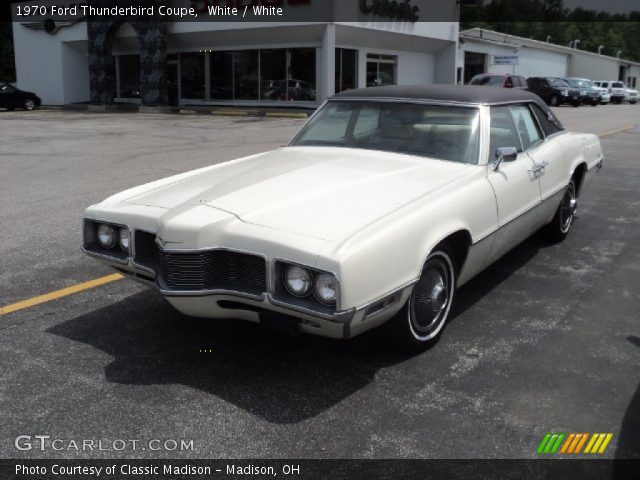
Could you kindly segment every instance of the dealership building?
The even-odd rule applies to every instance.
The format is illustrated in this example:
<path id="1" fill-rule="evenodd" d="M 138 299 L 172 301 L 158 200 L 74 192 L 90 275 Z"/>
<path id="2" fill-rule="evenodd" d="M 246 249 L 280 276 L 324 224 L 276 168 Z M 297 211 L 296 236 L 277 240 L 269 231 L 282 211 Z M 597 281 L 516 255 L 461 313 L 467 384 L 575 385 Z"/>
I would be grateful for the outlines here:
<path id="1" fill-rule="evenodd" d="M 590 52 L 574 48 L 476 28 L 460 32 L 458 64 L 458 79 L 467 83 L 474 75 L 482 73 L 508 73 L 520 75 L 526 78 L 534 76 L 572 77 L 596 80 L 620 80 L 633 87 L 637 87 L 640 76 L 640 63 Z"/>
<path id="2" fill-rule="evenodd" d="M 18 88 L 38 93 L 44 104 L 59 105 L 87 102 L 97 105 L 125 102 L 150 106 L 177 105 L 316 106 L 329 96 L 342 90 L 373 85 L 451 83 L 455 81 L 459 29 L 457 22 L 420 22 L 433 6 L 452 10 L 445 15 L 456 19 L 458 6 L 456 0 L 404 0 L 416 15 L 395 18 L 387 12 L 378 12 L 365 8 L 373 3 L 369 1 L 333 2 L 332 19 L 348 19 L 353 21 L 301 22 L 157 22 L 153 25 L 139 22 L 37 21 L 18 21 L 13 24 Z M 326 0 L 285 0 L 302 19 L 315 18 L 313 8 L 325 8 Z"/>
<path id="3" fill-rule="evenodd" d="M 315 107 L 332 94 L 351 88 L 395 84 L 467 83 L 477 73 L 514 73 L 526 77 L 535 76 L 582 77 L 597 80 L 621 80 L 636 88 L 640 74 L 640 63 L 577 49 L 476 28 L 460 32 L 457 21 L 426 22 L 437 10 L 439 18 L 459 18 L 459 0 L 402 0 L 396 3 L 407 7 L 400 13 L 372 8 L 377 0 L 355 0 L 336 2 L 324 0 L 279 0 L 299 21 L 274 22 L 96 21 L 89 19 L 29 18 L 13 22 L 17 84 L 19 88 L 37 93 L 47 106 L 84 103 L 102 106 L 123 103 L 153 107 L 201 105 L 288 106 Z M 205 4 L 214 0 L 174 0 L 193 5 Z M 66 0 L 44 0 L 39 3 L 60 4 Z M 101 4 L 118 3 L 114 0 L 90 0 Z"/>

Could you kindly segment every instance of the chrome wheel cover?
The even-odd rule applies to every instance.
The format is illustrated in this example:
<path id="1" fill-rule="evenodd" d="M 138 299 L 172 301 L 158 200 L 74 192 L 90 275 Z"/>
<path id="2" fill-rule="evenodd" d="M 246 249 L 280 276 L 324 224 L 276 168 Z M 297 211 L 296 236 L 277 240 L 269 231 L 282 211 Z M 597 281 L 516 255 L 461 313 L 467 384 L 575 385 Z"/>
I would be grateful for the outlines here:
<path id="1" fill-rule="evenodd" d="M 422 275 L 416 284 L 409 301 L 408 310 L 408 320 L 412 334 L 419 340 L 423 341 L 428 340 L 436 336 L 442 328 L 446 320 L 451 304 L 455 285 L 453 265 L 449 257 L 442 252 L 436 252 L 429 257 Z"/>
<path id="2" fill-rule="evenodd" d="M 577 207 L 577 202 L 574 182 L 572 182 L 566 190 L 562 202 L 561 209 L 560 226 L 562 233 L 567 233 L 571 226 Z"/>
<path id="3" fill-rule="evenodd" d="M 33 110 L 33 109 L 35 106 L 35 102 L 32 100 L 26 100 L 24 105 L 26 110 Z"/>

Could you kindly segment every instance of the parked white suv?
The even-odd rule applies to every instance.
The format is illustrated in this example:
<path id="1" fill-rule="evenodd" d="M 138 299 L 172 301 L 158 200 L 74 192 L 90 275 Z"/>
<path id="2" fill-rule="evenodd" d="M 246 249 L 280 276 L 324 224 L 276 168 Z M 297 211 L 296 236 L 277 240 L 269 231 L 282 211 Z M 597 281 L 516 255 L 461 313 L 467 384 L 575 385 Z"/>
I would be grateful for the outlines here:
<path id="1" fill-rule="evenodd" d="M 633 105 L 637 103 L 639 99 L 639 91 L 628 87 L 625 90 L 625 101 Z"/>
<path id="2" fill-rule="evenodd" d="M 609 89 L 598 86 L 596 82 L 592 82 L 593 86 L 600 94 L 600 103 L 603 104 L 609 104 L 611 101 L 611 95 L 608 90 Z"/>
<path id="3" fill-rule="evenodd" d="M 606 88 L 611 96 L 611 102 L 616 104 L 620 104 L 625 99 L 626 93 L 626 89 L 624 83 L 620 81 L 595 81 L 594 84 L 600 87 Z"/>

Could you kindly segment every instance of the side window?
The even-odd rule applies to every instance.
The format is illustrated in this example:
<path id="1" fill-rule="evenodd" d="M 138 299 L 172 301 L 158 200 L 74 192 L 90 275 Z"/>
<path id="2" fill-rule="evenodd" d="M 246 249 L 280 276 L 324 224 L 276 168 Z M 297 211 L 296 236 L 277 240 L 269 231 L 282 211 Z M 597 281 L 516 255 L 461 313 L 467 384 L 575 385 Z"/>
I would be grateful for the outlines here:
<path id="1" fill-rule="evenodd" d="M 549 115 L 545 112 L 538 105 L 532 104 L 531 108 L 538 120 L 546 136 L 549 136 L 561 131 L 563 130 L 556 124 L 554 120 L 549 119 Z"/>
<path id="2" fill-rule="evenodd" d="M 525 151 L 533 147 L 542 141 L 542 136 L 530 110 L 525 105 L 520 105 L 516 106 L 512 106 L 511 109 L 512 116 L 521 140 L 523 148 Z"/>
<path id="3" fill-rule="evenodd" d="M 507 147 L 515 147 L 519 151 L 523 151 L 519 137 L 512 120 L 509 107 L 491 107 L 490 130 L 490 141 L 489 162 L 496 160 L 496 152 L 498 148 Z"/>

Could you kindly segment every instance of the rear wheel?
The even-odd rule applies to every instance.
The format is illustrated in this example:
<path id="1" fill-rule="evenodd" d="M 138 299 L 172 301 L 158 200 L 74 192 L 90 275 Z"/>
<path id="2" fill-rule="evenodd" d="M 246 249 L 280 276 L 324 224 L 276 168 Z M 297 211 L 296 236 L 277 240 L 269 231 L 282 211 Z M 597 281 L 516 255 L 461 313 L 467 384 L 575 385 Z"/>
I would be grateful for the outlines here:
<path id="1" fill-rule="evenodd" d="M 409 299 L 403 308 L 390 320 L 383 327 L 386 339 L 396 348 L 409 353 L 420 352 L 436 342 L 440 335 L 449 315 L 453 300 L 456 286 L 456 273 L 453 254 L 447 245 L 441 244 L 433 250 L 428 257 L 419 280 L 415 285 Z"/>
<path id="2" fill-rule="evenodd" d="M 573 178 L 565 189 L 561 202 L 552 221 L 547 225 L 546 230 L 547 237 L 554 242 L 560 242 L 564 240 L 568 234 L 572 226 L 577 206 L 576 184 Z"/>

